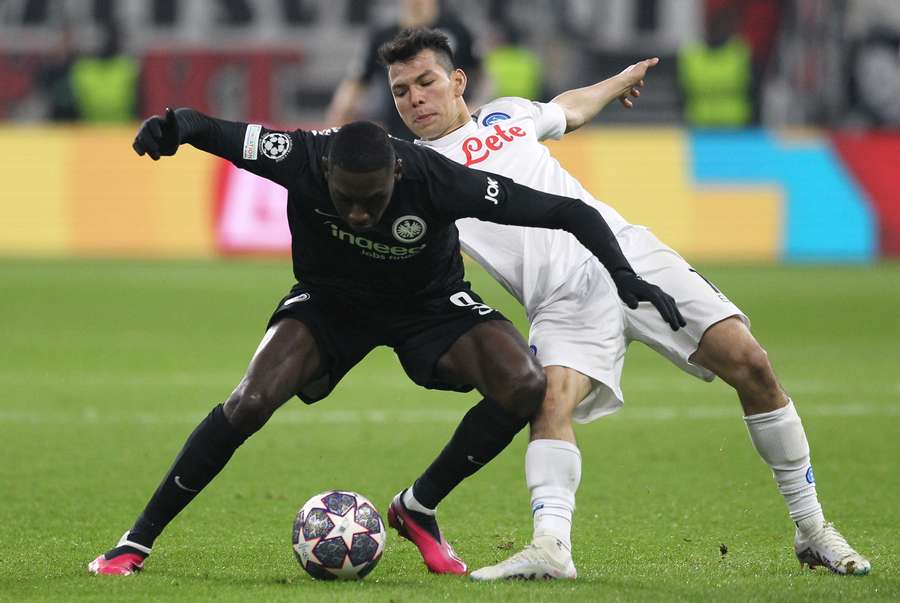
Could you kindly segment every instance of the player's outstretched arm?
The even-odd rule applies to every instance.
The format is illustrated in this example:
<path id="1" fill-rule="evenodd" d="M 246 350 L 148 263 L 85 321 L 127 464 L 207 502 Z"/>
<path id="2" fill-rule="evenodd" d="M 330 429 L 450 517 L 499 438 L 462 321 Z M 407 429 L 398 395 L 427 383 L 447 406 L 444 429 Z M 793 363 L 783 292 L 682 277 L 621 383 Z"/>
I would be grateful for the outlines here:
<path id="1" fill-rule="evenodd" d="M 627 108 L 633 108 L 632 98 L 640 97 L 640 90 L 644 84 L 644 79 L 649 69 L 658 64 L 659 58 L 651 58 L 639 62 L 630 66 L 617 75 L 587 87 L 569 90 L 560 94 L 550 101 L 563 108 L 566 119 L 566 133 L 570 132 L 589 122 L 605 107 L 611 102 L 617 99 Z"/>
<path id="2" fill-rule="evenodd" d="M 447 160 L 433 163 L 433 198 L 444 212 L 455 218 L 472 217 L 502 224 L 566 230 L 577 238 L 580 243 L 598 258 L 610 274 L 617 288 L 618 295 L 629 308 L 635 309 L 641 301 L 650 301 L 674 331 L 686 324 L 673 298 L 657 286 L 643 280 L 637 275 L 624 255 L 611 229 L 598 211 L 583 201 L 542 192 L 518 184 L 506 177 L 456 165 Z"/>
<path id="3" fill-rule="evenodd" d="M 197 148 L 230 160 L 236 160 L 241 157 L 243 134 L 248 124 L 217 119 L 190 108 L 180 108 L 176 110 L 167 107 L 163 116 L 155 115 L 144 121 L 140 127 L 132 147 L 139 156 L 148 155 L 154 160 L 158 160 L 161 156 L 170 156 L 175 154 L 181 144 L 191 144 Z"/>
<path id="4" fill-rule="evenodd" d="M 219 156 L 242 168 L 281 184 L 293 175 L 302 161 L 303 153 L 289 153 L 299 135 L 299 131 L 272 133 L 261 125 L 228 121 L 212 117 L 190 108 L 167 109 L 163 116 L 155 115 L 144 121 L 140 127 L 132 146 L 137 155 L 149 155 L 154 161 L 163 156 L 174 155 L 181 144 L 189 144 L 200 150 Z M 261 151 L 260 146 L 268 138 L 270 143 L 276 147 L 267 152 Z"/>

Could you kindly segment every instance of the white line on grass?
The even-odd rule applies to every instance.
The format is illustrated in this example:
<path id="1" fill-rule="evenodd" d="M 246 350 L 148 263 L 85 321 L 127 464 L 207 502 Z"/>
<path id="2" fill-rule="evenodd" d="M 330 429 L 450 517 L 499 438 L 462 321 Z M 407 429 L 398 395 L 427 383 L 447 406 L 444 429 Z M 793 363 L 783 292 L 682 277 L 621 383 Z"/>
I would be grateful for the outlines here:
<path id="1" fill-rule="evenodd" d="M 55 387 L 77 388 L 82 387 L 147 387 L 177 389 L 188 389 L 196 387 L 216 387 L 231 388 L 239 382 L 242 376 L 240 371 L 184 372 L 155 371 L 89 372 L 85 371 L 55 372 L 0 372 L 0 386 Z M 791 394 L 855 394 L 900 396 L 900 383 L 855 383 L 848 381 L 789 379 L 785 386 Z M 626 398 L 629 392 L 692 392 L 704 385 L 701 381 L 674 372 L 671 377 L 635 377 L 624 384 Z M 410 381 L 399 368 L 393 374 L 370 374 L 358 382 L 351 377 L 342 383 L 341 387 L 363 387 L 367 389 L 372 385 L 387 386 L 410 386 Z"/>
<path id="2" fill-rule="evenodd" d="M 318 408 L 308 409 L 286 409 L 277 413 L 273 419 L 274 424 L 399 424 L 454 423 L 459 421 L 466 409 L 462 406 L 457 409 L 448 408 L 347 410 Z M 173 411 L 151 412 L 145 411 L 129 412 L 88 407 L 68 411 L 0 410 L 0 423 L 18 425 L 67 424 L 131 424 L 152 425 L 195 424 L 203 417 L 203 412 Z M 627 406 L 614 415 L 618 419 L 629 421 L 642 421 L 740 420 L 740 409 L 735 406 L 663 407 L 644 408 Z M 857 403 L 846 405 L 810 405 L 799 408 L 803 417 L 900 417 L 900 404 L 888 403 Z"/>

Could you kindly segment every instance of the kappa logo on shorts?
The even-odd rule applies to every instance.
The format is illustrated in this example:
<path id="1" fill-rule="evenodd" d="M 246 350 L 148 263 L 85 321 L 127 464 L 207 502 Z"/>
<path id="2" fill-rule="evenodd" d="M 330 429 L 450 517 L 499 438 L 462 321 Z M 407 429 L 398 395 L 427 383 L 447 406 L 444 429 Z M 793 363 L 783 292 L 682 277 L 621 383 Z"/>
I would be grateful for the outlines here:
<path id="1" fill-rule="evenodd" d="M 418 241 L 425 235 L 427 228 L 425 221 L 419 217 L 414 215 L 406 215 L 395 220 L 392 226 L 392 232 L 395 239 L 403 243 L 414 243 Z"/>
<path id="2" fill-rule="evenodd" d="M 485 116 L 482 120 L 482 125 L 487 126 L 491 125 L 497 122 L 510 119 L 510 115 L 506 113 L 497 111 L 499 112 L 492 112 Z"/>
<path id="3" fill-rule="evenodd" d="M 310 299 L 310 293 L 302 293 L 294 297 L 288 299 L 283 302 L 282 306 L 287 306 L 296 303 L 304 302 Z"/>
<path id="4" fill-rule="evenodd" d="M 277 162 L 285 158 L 292 148 L 292 142 L 290 137 L 286 134 L 279 132 L 270 132 L 263 136 L 260 146 L 260 149 L 264 156 Z"/>

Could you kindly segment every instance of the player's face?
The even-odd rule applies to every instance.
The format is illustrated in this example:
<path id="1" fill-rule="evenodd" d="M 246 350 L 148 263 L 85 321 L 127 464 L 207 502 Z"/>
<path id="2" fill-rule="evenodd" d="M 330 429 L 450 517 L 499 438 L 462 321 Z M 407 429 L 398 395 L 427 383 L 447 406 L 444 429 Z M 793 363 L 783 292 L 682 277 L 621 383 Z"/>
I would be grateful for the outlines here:
<path id="1" fill-rule="evenodd" d="M 395 182 L 400 176 L 400 160 L 395 166 L 374 171 L 358 173 L 346 171 L 337 166 L 327 170 L 326 174 L 331 200 L 341 219 L 357 232 L 363 232 L 373 229 L 380 221 L 392 197 Z"/>
<path id="2" fill-rule="evenodd" d="M 417 137 L 428 140 L 438 138 L 454 130 L 467 121 L 468 113 L 463 98 L 466 82 L 465 73 L 458 68 L 449 74 L 440 63 L 431 49 L 425 49 L 408 61 L 395 63 L 389 67 L 388 77 L 396 107 L 405 124 Z"/>

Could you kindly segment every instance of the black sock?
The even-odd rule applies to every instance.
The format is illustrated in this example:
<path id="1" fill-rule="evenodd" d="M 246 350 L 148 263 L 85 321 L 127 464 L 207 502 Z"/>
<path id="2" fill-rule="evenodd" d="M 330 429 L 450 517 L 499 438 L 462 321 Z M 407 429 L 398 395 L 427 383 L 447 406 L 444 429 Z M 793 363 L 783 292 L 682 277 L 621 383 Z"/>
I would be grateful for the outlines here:
<path id="1" fill-rule="evenodd" d="M 434 509 L 449 492 L 464 479 L 473 474 L 499 454 L 512 440 L 516 434 L 528 424 L 528 418 L 520 418 L 510 414 L 492 400 L 484 399 L 466 413 L 449 442 L 431 465 L 416 481 L 413 487 L 413 494 L 416 500 L 426 507 Z"/>
<path id="2" fill-rule="evenodd" d="M 170 469 L 130 531 L 127 539 L 151 548 L 154 541 L 169 523 L 222 469 L 235 451 L 248 436 L 238 431 L 227 421 L 221 404 L 213 409 L 191 434 Z"/>

